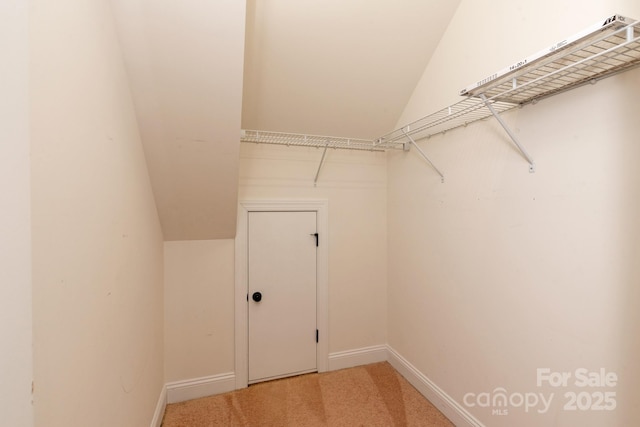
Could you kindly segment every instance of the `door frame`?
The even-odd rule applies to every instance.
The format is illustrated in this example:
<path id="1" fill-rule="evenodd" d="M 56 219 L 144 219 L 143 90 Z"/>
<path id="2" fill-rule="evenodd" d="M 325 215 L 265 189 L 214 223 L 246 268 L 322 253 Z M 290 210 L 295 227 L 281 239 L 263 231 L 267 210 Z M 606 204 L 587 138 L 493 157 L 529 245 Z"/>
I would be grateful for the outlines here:
<path id="1" fill-rule="evenodd" d="M 328 250 L 329 246 L 328 229 L 328 200 L 321 199 L 317 200 L 245 200 L 239 202 L 237 232 L 235 242 L 235 350 L 235 381 L 236 389 L 246 388 L 248 384 L 248 304 L 247 300 L 248 284 L 248 212 L 280 212 L 313 211 L 317 213 L 317 231 L 320 237 L 317 253 L 316 301 L 317 317 L 317 328 L 319 332 L 319 341 L 316 347 L 316 356 L 318 373 L 328 371 L 329 345 L 328 298 Z"/>

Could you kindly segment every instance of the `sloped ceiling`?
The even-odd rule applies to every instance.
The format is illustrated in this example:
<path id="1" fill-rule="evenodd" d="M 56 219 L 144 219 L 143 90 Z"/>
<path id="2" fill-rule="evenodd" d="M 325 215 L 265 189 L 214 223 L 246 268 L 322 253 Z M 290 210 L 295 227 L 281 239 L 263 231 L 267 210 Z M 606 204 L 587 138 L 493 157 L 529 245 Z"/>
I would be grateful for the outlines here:
<path id="1" fill-rule="evenodd" d="M 244 129 L 263 130 L 372 139 L 393 129 L 460 1 L 454 0 L 248 0 L 247 5 L 247 22 L 242 125 Z"/>
<path id="2" fill-rule="evenodd" d="M 138 122 L 152 185 L 165 240 L 196 240 L 230 238 L 235 236 L 236 227 L 237 193 L 245 23 L 245 3 L 237 0 L 111 0 L 135 103 Z"/>
<path id="3" fill-rule="evenodd" d="M 391 130 L 397 121 L 460 1 L 452 0 L 247 0 L 111 0 L 135 103 L 140 131 L 165 240 L 203 240 L 235 237 L 236 221 L 240 129 L 251 129 L 372 139 Z"/>

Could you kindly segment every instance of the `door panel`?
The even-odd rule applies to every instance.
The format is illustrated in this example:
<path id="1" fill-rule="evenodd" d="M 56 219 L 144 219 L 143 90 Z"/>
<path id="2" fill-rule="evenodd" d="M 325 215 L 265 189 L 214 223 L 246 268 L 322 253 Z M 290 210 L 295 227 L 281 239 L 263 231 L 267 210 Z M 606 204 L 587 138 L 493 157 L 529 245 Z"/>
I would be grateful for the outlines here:
<path id="1" fill-rule="evenodd" d="M 248 255 L 249 269 L 248 273 L 249 335 L 249 383 L 317 370 L 316 369 L 316 239 L 316 212 L 248 212 Z M 262 294 L 259 302 L 252 297 L 256 293 Z"/>

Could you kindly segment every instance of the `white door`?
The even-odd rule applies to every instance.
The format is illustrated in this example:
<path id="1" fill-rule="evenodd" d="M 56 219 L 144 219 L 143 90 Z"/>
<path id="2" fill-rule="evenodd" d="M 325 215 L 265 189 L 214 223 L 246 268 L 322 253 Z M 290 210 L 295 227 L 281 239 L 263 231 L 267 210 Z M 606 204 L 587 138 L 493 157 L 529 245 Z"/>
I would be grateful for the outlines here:
<path id="1" fill-rule="evenodd" d="M 249 383 L 316 371 L 316 230 L 316 212 L 248 212 L 248 267 Z"/>

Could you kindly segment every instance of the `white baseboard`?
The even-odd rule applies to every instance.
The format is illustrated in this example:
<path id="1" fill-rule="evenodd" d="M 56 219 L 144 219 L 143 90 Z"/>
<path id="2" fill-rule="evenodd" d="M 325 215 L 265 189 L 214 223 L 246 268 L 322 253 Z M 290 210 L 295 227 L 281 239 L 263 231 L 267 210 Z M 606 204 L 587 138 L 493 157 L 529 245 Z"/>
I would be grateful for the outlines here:
<path id="1" fill-rule="evenodd" d="M 387 360 L 387 345 L 379 345 L 352 350 L 333 353 L 329 354 L 329 371 L 331 371 L 385 361 Z"/>
<path id="2" fill-rule="evenodd" d="M 425 397 L 458 427 L 486 427 L 462 406 L 388 345 L 379 345 L 352 350 L 330 353 L 328 363 L 329 371 L 336 370 L 380 362 L 387 361 Z M 179 402 L 236 390 L 235 373 L 226 373 L 217 375 L 169 383 L 163 389 L 157 405 L 151 427 L 160 427 L 166 404 Z"/>
<path id="3" fill-rule="evenodd" d="M 424 396 L 458 427 L 466 426 L 471 427 L 486 427 L 471 414 L 461 405 L 441 389 L 427 377 L 389 346 L 387 346 L 389 363 Z"/>
<path id="4" fill-rule="evenodd" d="M 163 385 L 160 396 L 157 403 L 153 418 L 151 423 L 151 427 L 161 427 L 166 406 L 167 402 L 167 397 L 166 386 Z"/>
<path id="5" fill-rule="evenodd" d="M 167 403 L 174 403 L 227 392 L 235 390 L 235 373 L 226 373 L 222 374 L 168 383 L 166 386 Z"/>

